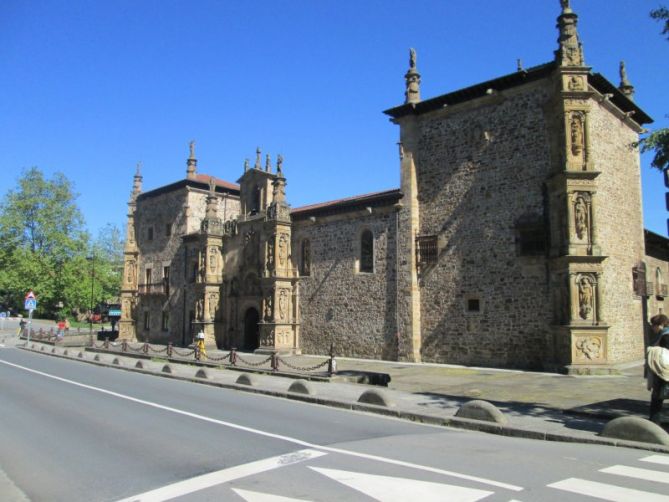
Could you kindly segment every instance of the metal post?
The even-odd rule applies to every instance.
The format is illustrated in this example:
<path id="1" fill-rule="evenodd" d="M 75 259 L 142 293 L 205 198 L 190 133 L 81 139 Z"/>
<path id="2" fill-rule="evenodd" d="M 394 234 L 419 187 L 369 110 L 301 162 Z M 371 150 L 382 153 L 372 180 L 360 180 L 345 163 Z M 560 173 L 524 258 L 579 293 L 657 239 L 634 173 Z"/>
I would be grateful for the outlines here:
<path id="1" fill-rule="evenodd" d="M 172 357 L 173 353 L 173 344 L 170 340 L 167 345 L 167 357 L 170 358 Z"/>
<path id="2" fill-rule="evenodd" d="M 30 335 L 31 325 L 32 321 L 33 309 L 30 309 L 29 312 L 29 316 L 27 326 L 27 339 L 26 343 L 27 345 L 30 341 Z"/>

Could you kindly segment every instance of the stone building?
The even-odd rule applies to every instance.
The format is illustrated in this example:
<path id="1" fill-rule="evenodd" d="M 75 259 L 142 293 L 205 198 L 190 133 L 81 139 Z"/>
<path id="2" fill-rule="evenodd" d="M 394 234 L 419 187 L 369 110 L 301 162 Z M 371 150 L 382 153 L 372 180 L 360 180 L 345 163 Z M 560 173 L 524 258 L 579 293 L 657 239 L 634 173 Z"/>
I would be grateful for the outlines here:
<path id="1" fill-rule="evenodd" d="M 639 152 L 631 147 L 650 118 L 635 103 L 622 62 L 618 87 L 586 65 L 577 30 L 577 16 L 565 0 L 558 21 L 558 47 L 551 62 L 423 101 L 415 52 L 411 49 L 404 103 L 385 112 L 399 128 L 401 185 L 398 189 L 292 209 L 288 206 L 282 158 L 277 158 L 275 172 L 268 155 L 263 166 L 259 149 L 253 167 L 247 162 L 237 185 L 198 172 L 192 143 L 185 180 L 143 193 L 138 171 L 129 205 L 122 301 L 121 338 L 190 344 L 194 332 L 203 331 L 210 346 L 325 354 L 333 343 L 337 354 L 361 357 L 511 367 L 582 370 L 642 358 L 644 317 L 664 310 L 667 271 L 667 238 L 643 231 Z"/>

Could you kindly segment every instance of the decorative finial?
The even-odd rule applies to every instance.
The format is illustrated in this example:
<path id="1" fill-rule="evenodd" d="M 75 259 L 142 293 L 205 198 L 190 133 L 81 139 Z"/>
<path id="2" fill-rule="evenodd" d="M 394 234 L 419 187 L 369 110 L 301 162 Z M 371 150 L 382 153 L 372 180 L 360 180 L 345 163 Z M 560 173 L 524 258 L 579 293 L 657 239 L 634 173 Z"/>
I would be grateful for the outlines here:
<path id="1" fill-rule="evenodd" d="M 244 162 L 244 172 L 247 172 L 249 170 L 250 164 L 249 160 L 247 157 Z"/>
<path id="2" fill-rule="evenodd" d="M 266 158 L 265 169 L 266 172 L 271 172 L 271 159 L 269 154 L 266 154 Z"/>
<path id="3" fill-rule="evenodd" d="M 579 38 L 577 30 L 577 21 L 578 17 L 571 9 L 569 0 L 560 0 L 562 11 L 557 20 L 557 25 L 559 32 L 558 42 L 559 48 L 555 53 L 557 62 L 561 66 L 574 66 L 581 67 L 585 65 L 582 45 Z"/>
<path id="4" fill-rule="evenodd" d="M 520 72 L 524 71 L 523 64 L 521 59 L 517 59 L 517 71 Z"/>
<path id="5" fill-rule="evenodd" d="M 197 161 L 195 157 L 195 142 L 193 139 L 189 144 L 189 157 L 187 160 L 187 179 L 194 179 L 196 175 L 196 171 Z"/>
<path id="6" fill-rule="evenodd" d="M 256 160 L 254 168 L 260 170 L 261 168 L 261 152 L 260 147 L 257 147 L 256 152 Z"/>
<path id="7" fill-rule="evenodd" d="M 136 170 L 133 181 L 133 188 L 131 194 L 131 201 L 135 201 L 137 197 L 141 192 L 142 186 L 142 182 L 141 169 L 142 163 L 141 161 L 136 164 Z"/>
<path id="8" fill-rule="evenodd" d="M 140 177 L 141 175 L 141 173 L 142 161 L 138 161 L 136 165 L 136 170 L 135 177 Z"/>
<path id="9" fill-rule="evenodd" d="M 416 65 L 416 50 L 411 47 L 410 52 L 409 68 L 405 76 L 406 85 L 405 94 L 405 103 L 410 103 L 414 104 L 420 102 L 420 75 L 417 70 Z"/>
<path id="10" fill-rule="evenodd" d="M 216 184 L 215 181 L 214 177 L 210 177 L 209 180 L 209 190 L 212 195 L 215 191 Z"/>
<path id="11" fill-rule="evenodd" d="M 629 99 L 633 99 L 635 90 L 633 86 L 628 79 L 626 70 L 625 61 L 620 61 L 619 71 L 620 73 L 620 83 L 619 88 L 622 93 L 626 95 Z"/>
<path id="12" fill-rule="evenodd" d="M 277 176 L 279 177 L 283 177 L 282 169 L 283 159 L 282 155 L 278 153 L 277 158 Z"/>

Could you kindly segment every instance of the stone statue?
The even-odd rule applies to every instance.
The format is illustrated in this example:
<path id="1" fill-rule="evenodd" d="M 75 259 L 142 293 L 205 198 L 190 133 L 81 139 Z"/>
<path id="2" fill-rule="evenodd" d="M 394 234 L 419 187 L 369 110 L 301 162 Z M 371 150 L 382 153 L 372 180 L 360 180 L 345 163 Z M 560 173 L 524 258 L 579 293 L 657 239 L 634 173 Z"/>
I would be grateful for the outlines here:
<path id="1" fill-rule="evenodd" d="M 583 126 L 582 117 L 575 114 L 572 118 L 570 126 L 571 150 L 574 156 L 580 156 L 583 151 L 584 145 L 584 141 Z"/>
<path id="2" fill-rule="evenodd" d="M 567 10 L 570 9 L 570 4 L 569 0 L 560 0 L 560 3 L 563 10 Z"/>
<path id="3" fill-rule="evenodd" d="M 285 289 L 280 290 L 279 301 L 279 316 L 281 320 L 284 320 L 287 316 L 287 304 L 288 302 L 287 293 Z"/>
<path id="4" fill-rule="evenodd" d="M 194 159 L 195 157 L 195 141 L 193 140 L 191 140 L 189 144 L 189 149 L 190 153 L 189 157 L 190 159 Z"/>
<path id="5" fill-rule="evenodd" d="M 272 315 L 273 307 L 272 305 L 273 301 L 271 293 L 266 299 L 265 302 L 265 307 L 264 316 L 266 320 L 270 320 L 272 319 Z"/>
<path id="6" fill-rule="evenodd" d="M 269 270 L 273 270 L 274 266 L 274 236 L 272 236 L 268 242 L 267 245 L 267 269 Z"/>
<path id="7" fill-rule="evenodd" d="M 198 299 L 196 302 L 196 319 L 200 321 L 203 319 L 204 310 L 203 299 Z"/>
<path id="8" fill-rule="evenodd" d="M 283 158 L 281 154 L 278 154 L 277 157 L 277 176 L 279 177 L 283 177 L 282 170 Z"/>
<path id="9" fill-rule="evenodd" d="M 210 177 L 209 180 L 209 190 L 212 195 L 215 191 L 216 184 L 214 178 L 215 177 Z"/>
<path id="10" fill-rule="evenodd" d="M 585 277 L 581 277 L 578 283 L 579 312 L 582 319 L 588 319 L 591 315 L 593 304 L 593 287 L 589 278 Z"/>
<path id="11" fill-rule="evenodd" d="M 286 264 L 286 260 L 288 256 L 288 242 L 286 234 L 281 234 L 279 238 L 278 251 L 278 258 L 279 264 L 282 268 Z"/>
<path id="12" fill-rule="evenodd" d="M 619 70 L 621 82 L 622 84 L 628 83 L 627 73 L 626 70 L 625 63 L 624 61 L 620 61 Z"/>
<path id="13" fill-rule="evenodd" d="M 587 211 L 587 207 L 582 196 L 579 196 L 576 200 L 574 208 L 575 226 L 576 234 L 579 239 L 583 239 L 587 236 L 588 224 Z"/>
<path id="14" fill-rule="evenodd" d="M 217 248 L 213 246 L 209 248 L 209 263 L 210 273 L 216 273 L 217 269 L 218 256 L 217 255 Z"/>
<path id="15" fill-rule="evenodd" d="M 217 311 L 218 309 L 218 294 L 216 293 L 211 293 L 209 297 L 209 314 L 211 319 L 215 321 Z"/>
<path id="16" fill-rule="evenodd" d="M 409 65 L 410 69 L 415 69 L 416 67 L 416 52 L 414 48 L 410 48 L 410 58 Z"/>
<path id="17" fill-rule="evenodd" d="M 131 260 L 127 262 L 128 266 L 127 271 L 127 282 L 130 284 L 134 284 L 135 278 L 135 264 L 134 260 Z"/>

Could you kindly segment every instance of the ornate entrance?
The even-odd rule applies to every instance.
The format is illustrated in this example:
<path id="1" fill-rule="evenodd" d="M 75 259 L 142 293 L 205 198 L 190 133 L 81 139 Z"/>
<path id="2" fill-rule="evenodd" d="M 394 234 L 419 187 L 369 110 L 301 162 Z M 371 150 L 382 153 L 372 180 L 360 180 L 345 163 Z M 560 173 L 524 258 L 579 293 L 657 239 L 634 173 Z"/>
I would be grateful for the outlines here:
<path id="1" fill-rule="evenodd" d="M 244 317 L 244 331 L 243 350 L 251 351 L 256 350 L 259 346 L 259 315 L 258 311 L 252 307 L 246 310 Z"/>

